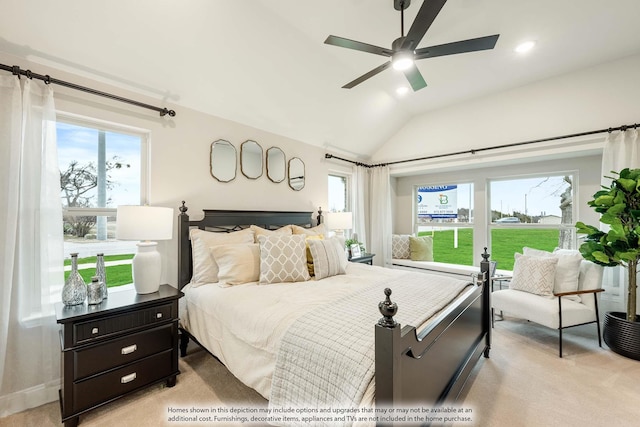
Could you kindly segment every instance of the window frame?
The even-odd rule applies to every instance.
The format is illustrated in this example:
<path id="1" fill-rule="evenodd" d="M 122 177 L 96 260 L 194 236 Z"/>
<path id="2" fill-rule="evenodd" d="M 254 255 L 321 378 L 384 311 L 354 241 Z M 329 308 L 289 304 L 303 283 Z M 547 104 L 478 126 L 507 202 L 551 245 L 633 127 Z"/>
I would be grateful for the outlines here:
<path id="1" fill-rule="evenodd" d="M 335 177 L 344 178 L 345 182 L 345 203 L 344 212 L 352 212 L 352 194 L 353 194 L 351 186 L 352 184 L 352 175 L 344 172 L 334 171 L 329 171 L 327 175 L 327 181 L 331 176 Z M 331 208 L 330 204 L 329 189 L 328 180 L 327 183 L 328 187 L 327 198 L 327 212 L 335 212 Z M 338 210 L 337 212 L 342 212 Z"/>

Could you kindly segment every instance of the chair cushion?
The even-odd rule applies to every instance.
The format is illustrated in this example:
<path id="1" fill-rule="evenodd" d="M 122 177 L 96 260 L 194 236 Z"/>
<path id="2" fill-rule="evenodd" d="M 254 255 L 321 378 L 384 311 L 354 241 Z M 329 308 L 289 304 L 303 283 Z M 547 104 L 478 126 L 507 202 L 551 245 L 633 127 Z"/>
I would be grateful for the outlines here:
<path id="1" fill-rule="evenodd" d="M 559 315 L 558 298 L 549 298 L 526 292 L 510 289 L 496 290 L 491 294 L 492 306 L 495 310 L 503 311 L 505 314 L 524 319 L 555 329 L 559 328 Z M 575 301 L 562 299 L 562 311 L 563 327 L 575 325 L 596 320 L 595 311 L 584 304 Z M 594 295 L 589 295 L 592 300 Z"/>

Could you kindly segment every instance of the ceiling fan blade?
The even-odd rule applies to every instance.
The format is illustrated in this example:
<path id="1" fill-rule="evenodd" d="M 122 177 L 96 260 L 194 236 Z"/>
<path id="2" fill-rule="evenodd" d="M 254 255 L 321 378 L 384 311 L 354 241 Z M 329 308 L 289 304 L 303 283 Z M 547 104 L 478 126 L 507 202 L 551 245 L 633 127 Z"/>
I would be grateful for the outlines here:
<path id="1" fill-rule="evenodd" d="M 393 52 L 389 49 L 344 38 L 336 36 L 331 35 L 327 37 L 324 43 L 327 44 L 350 49 L 366 52 L 379 55 L 388 57 L 392 55 Z"/>
<path id="2" fill-rule="evenodd" d="M 405 76 L 409 82 L 415 92 L 427 86 L 426 82 L 418 69 L 414 63 L 411 67 L 404 71 Z"/>
<path id="3" fill-rule="evenodd" d="M 403 44 L 403 49 L 414 50 L 418 45 L 446 2 L 448 0 L 429 0 L 424 1 L 419 11 L 406 36 L 406 40 Z"/>
<path id="4" fill-rule="evenodd" d="M 389 61 L 379 66 L 363 75 L 352 81 L 341 87 L 343 88 L 350 89 L 359 84 L 381 72 L 391 66 L 391 61 Z"/>
<path id="5" fill-rule="evenodd" d="M 499 34 L 489 36 L 455 42 L 434 46 L 417 49 L 414 56 L 415 59 L 421 59 L 469 52 L 493 49 L 498 39 Z"/>

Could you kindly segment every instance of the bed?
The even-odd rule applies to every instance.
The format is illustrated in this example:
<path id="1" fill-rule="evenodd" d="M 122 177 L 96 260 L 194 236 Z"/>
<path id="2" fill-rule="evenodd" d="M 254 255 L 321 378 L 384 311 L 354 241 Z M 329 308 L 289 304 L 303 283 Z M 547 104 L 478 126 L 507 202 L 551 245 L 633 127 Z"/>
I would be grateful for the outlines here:
<path id="1" fill-rule="evenodd" d="M 264 235 L 251 251 L 271 240 L 284 242 L 286 238 L 268 236 L 293 226 L 306 237 L 322 228 L 322 213 L 302 212 L 204 210 L 204 218 L 190 221 L 184 201 L 179 218 L 179 288 L 186 294 L 181 303 L 181 356 L 185 355 L 188 342 L 191 338 L 220 360 L 235 376 L 267 398 L 272 407 L 313 405 L 317 396 L 332 393 L 332 405 L 385 408 L 416 405 L 432 407 L 455 403 L 479 357 L 488 357 L 491 343 L 489 286 L 489 256 L 485 251 L 477 280 L 461 280 L 346 262 L 342 272 L 327 276 L 326 265 L 317 262 L 316 278 L 291 282 L 276 278 L 267 285 L 255 280 L 235 285 L 216 283 L 200 284 L 195 278 L 200 250 L 190 238 L 196 230 L 238 236 L 254 229 Z M 235 268 L 226 264 L 226 251 L 238 251 L 242 244 L 228 244 L 209 248 L 220 264 L 220 275 Z M 309 238 L 314 257 L 324 250 L 330 254 L 333 243 L 326 239 L 321 243 Z M 238 262 L 237 272 L 241 275 L 254 268 Z M 335 365 L 343 365 L 343 372 L 334 372 Z M 430 305 L 424 309 L 420 304 L 427 299 Z M 345 389 L 335 390 L 336 384 Z"/>

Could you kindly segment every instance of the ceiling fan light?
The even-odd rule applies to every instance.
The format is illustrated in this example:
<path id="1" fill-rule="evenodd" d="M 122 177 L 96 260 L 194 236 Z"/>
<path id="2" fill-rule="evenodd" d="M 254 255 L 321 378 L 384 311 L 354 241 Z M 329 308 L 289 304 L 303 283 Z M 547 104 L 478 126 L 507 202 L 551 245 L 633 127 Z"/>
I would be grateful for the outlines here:
<path id="1" fill-rule="evenodd" d="M 409 90 L 408 87 L 404 86 L 401 86 L 396 89 L 396 94 L 400 96 L 406 95 L 407 94 Z"/>
<path id="2" fill-rule="evenodd" d="M 531 50 L 535 45 L 535 41 L 527 41 L 518 45 L 514 50 L 518 53 L 525 53 Z"/>
<path id="3" fill-rule="evenodd" d="M 393 69 L 402 71 L 407 69 L 411 67 L 414 62 L 413 53 L 408 51 L 400 51 L 402 52 L 397 52 L 393 54 L 392 61 Z"/>

